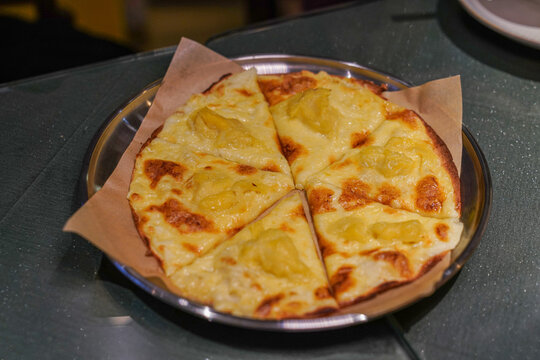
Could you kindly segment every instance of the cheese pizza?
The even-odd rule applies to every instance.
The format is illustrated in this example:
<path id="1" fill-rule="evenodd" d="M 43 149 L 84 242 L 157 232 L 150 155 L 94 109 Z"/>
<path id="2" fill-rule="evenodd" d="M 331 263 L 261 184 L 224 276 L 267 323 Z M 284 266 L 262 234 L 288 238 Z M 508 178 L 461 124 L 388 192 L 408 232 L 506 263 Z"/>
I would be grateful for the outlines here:
<path id="1" fill-rule="evenodd" d="M 323 267 L 318 255 L 303 208 L 299 193 L 295 192 L 290 196 L 284 199 L 263 218 L 251 224 L 210 252 L 172 274 L 171 279 L 185 297 L 212 306 L 219 311 L 240 316 L 264 319 L 278 319 L 320 316 L 337 310 L 336 302 L 331 294 Z"/>
<path id="2" fill-rule="evenodd" d="M 321 316 L 419 278 L 456 246 L 462 233 L 459 179 L 449 151 L 432 129 L 415 113 L 391 103 L 381 96 L 385 87 L 365 81 L 306 71 L 283 75 L 257 76 L 254 69 L 222 78 L 203 94 L 195 94 L 164 123 L 143 146 L 136 159 L 128 197 L 138 231 L 182 296 L 230 314 L 261 319 L 282 319 Z M 304 213 L 301 196 L 312 211 Z M 312 222 L 315 232 L 309 231 Z"/>
<path id="3" fill-rule="evenodd" d="M 290 165 L 298 187 L 302 189 L 307 178 L 340 158 L 347 150 L 361 146 L 367 137 L 385 118 L 387 102 L 379 95 L 385 89 L 368 82 L 350 78 L 331 76 L 325 72 L 314 74 L 307 71 L 299 73 L 276 76 L 264 76 L 259 78 L 259 83 L 271 106 L 271 110 L 284 152 Z"/>

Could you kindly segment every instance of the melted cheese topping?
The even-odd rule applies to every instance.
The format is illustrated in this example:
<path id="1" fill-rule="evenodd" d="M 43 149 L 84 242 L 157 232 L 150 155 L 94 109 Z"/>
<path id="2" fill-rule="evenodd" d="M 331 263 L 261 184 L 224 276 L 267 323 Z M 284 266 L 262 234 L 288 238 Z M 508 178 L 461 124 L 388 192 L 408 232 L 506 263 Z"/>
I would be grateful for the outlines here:
<path id="1" fill-rule="evenodd" d="M 139 219 L 139 229 L 149 240 L 152 251 L 161 259 L 167 274 L 190 262 L 196 257 L 204 253 L 226 238 L 253 219 L 292 189 L 292 182 L 289 177 L 281 173 L 258 170 L 252 167 L 228 161 L 209 155 L 195 154 L 181 145 L 172 144 L 160 139 L 154 139 L 138 156 L 128 197 L 131 205 Z M 170 169 L 183 169 L 182 174 L 166 172 L 168 166 L 149 172 L 148 162 L 159 163 L 166 161 Z M 155 173 L 161 174 L 157 183 Z"/>
<path id="2" fill-rule="evenodd" d="M 256 79 L 256 71 L 252 69 L 229 77 L 215 85 L 208 93 L 193 95 L 186 104 L 167 119 L 158 137 L 173 143 L 180 144 L 196 152 L 202 152 L 265 170 L 279 171 L 285 174 L 291 174 L 285 159 L 281 153 L 276 132 L 268 106 L 258 86 Z"/>
<path id="3" fill-rule="evenodd" d="M 326 277 L 315 247 L 303 210 L 299 194 L 295 193 L 280 202 L 267 216 L 245 228 L 229 240 L 187 266 L 183 267 L 172 275 L 171 279 L 187 298 L 203 303 L 212 305 L 217 310 L 240 316 L 268 319 L 276 319 L 314 315 L 335 310 L 337 305 L 328 290 Z"/>
<path id="4" fill-rule="evenodd" d="M 356 146 L 383 121 L 386 115 L 387 102 L 363 84 L 350 79 L 333 77 L 324 72 L 316 73 L 302 72 L 303 76 L 313 78 L 312 88 L 293 94 L 287 94 L 286 99 L 272 106 L 271 110 L 282 144 L 291 150 L 285 149 L 285 154 L 288 158 L 297 186 L 301 188 L 305 185 L 306 178 L 321 170 L 339 158 L 348 150 Z"/>
<path id="5" fill-rule="evenodd" d="M 441 158 L 436 154 L 436 147 L 419 118 L 414 118 L 415 129 L 393 120 L 386 120 L 368 137 L 370 144 L 350 151 L 341 159 L 310 178 L 307 183 L 325 182 L 346 189 L 352 181 L 360 181 L 366 184 L 366 197 L 373 201 L 377 201 L 391 206 L 398 209 L 403 209 L 416 212 L 423 215 L 443 218 L 459 216 L 459 204 L 456 200 L 452 180 Z"/>
<path id="6" fill-rule="evenodd" d="M 331 189 L 334 193 L 330 200 L 333 210 L 325 212 L 314 212 L 313 217 L 328 275 L 338 303 L 343 306 L 368 297 L 377 292 L 387 284 L 397 284 L 415 279 L 425 271 L 423 267 L 430 259 L 453 249 L 459 241 L 463 226 L 457 218 L 440 219 L 423 216 L 403 210 L 397 210 L 377 202 L 372 202 L 348 211 L 340 204 L 339 199 L 343 193 L 341 189 L 321 182 L 307 189 L 310 199 L 318 189 Z"/>

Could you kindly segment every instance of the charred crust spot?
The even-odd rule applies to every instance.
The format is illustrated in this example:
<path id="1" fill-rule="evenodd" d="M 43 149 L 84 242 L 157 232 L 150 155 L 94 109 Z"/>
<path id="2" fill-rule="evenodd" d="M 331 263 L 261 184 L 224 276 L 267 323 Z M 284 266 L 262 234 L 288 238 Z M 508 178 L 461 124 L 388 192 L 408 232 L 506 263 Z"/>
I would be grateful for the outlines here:
<path id="1" fill-rule="evenodd" d="M 342 186 L 343 190 L 338 200 L 340 204 L 344 209 L 348 211 L 360 208 L 372 202 L 368 195 L 370 189 L 369 185 L 359 180 L 355 179 L 349 179 L 344 181 Z"/>
<path id="2" fill-rule="evenodd" d="M 442 162 L 443 166 L 449 175 L 451 180 L 454 191 L 454 195 L 455 209 L 461 215 L 461 205 L 460 184 L 460 180 L 457 169 L 454 162 L 451 154 L 449 150 L 442 140 L 435 132 L 430 126 L 421 119 L 423 124 L 425 127 L 428 135 L 432 140 L 435 146 L 435 150 Z"/>
<path id="3" fill-rule="evenodd" d="M 316 79 L 305 75 L 301 72 L 294 73 L 279 75 L 279 79 L 273 78 L 259 78 L 258 82 L 262 92 L 270 105 L 271 106 L 276 104 L 284 100 L 291 95 L 296 94 L 311 88 L 315 88 L 317 84 Z"/>
<path id="4" fill-rule="evenodd" d="M 199 214 L 189 212 L 180 202 L 175 199 L 168 199 L 166 202 L 159 206 L 154 205 L 147 208 L 150 211 L 157 211 L 162 213 L 165 218 L 166 222 L 173 226 L 181 233 L 211 232 L 214 231 L 213 222 L 207 219 L 203 216 Z"/>
<path id="5" fill-rule="evenodd" d="M 163 128 L 163 125 L 161 125 L 153 131 L 151 135 L 143 144 L 140 149 L 138 155 L 137 153 L 137 157 L 139 157 L 142 151 L 152 142 L 154 138 L 156 138 Z"/>
<path id="6" fill-rule="evenodd" d="M 272 308 L 275 304 L 279 303 L 284 296 L 283 294 L 279 294 L 277 295 L 271 296 L 264 299 L 255 310 L 255 314 L 260 317 L 264 317 L 268 316 L 271 312 Z"/>
<path id="7" fill-rule="evenodd" d="M 416 129 L 418 124 L 419 117 L 418 116 L 414 111 L 407 109 L 404 110 L 387 114 L 386 117 L 387 120 L 400 120 L 407 125 L 412 129 Z"/>
<path id="8" fill-rule="evenodd" d="M 330 283 L 334 293 L 335 294 L 343 293 L 344 292 L 354 285 L 354 279 L 350 276 L 352 271 L 354 270 L 354 267 L 349 265 L 342 265 L 330 279 Z"/>
<path id="9" fill-rule="evenodd" d="M 257 172 L 257 170 L 255 167 L 248 165 L 240 164 L 235 166 L 235 170 L 238 174 L 243 175 L 249 175 L 253 174 Z"/>
<path id="10" fill-rule="evenodd" d="M 162 177 L 168 175 L 174 178 L 175 180 L 180 181 L 182 180 L 183 174 L 187 169 L 186 167 L 180 164 L 170 161 L 162 160 L 153 159 L 144 161 L 144 172 L 147 177 L 151 180 L 150 188 L 155 188 Z"/>
<path id="11" fill-rule="evenodd" d="M 431 269 L 445 257 L 449 251 L 449 250 L 443 252 L 432 257 L 425 262 L 419 272 L 416 278 L 418 278 L 430 271 Z"/>
<path id="12" fill-rule="evenodd" d="M 190 243 L 186 242 L 183 242 L 181 243 L 182 247 L 183 247 L 190 252 L 198 255 L 199 254 L 201 253 L 201 249 L 198 247 Z"/>
<path id="13" fill-rule="evenodd" d="M 220 261 L 226 264 L 231 265 L 235 265 L 237 264 L 236 260 L 230 257 L 223 257 L 219 259 L 221 260 Z"/>
<path id="14" fill-rule="evenodd" d="M 389 205 L 391 202 L 399 197 L 401 193 L 399 189 L 389 184 L 385 183 L 379 188 L 379 192 L 376 197 L 376 200 L 381 203 L 387 205 Z"/>
<path id="15" fill-rule="evenodd" d="M 384 251 L 382 252 L 378 252 L 373 255 L 374 260 L 381 260 L 386 262 L 393 266 L 397 270 L 401 277 L 408 278 L 412 276 L 412 271 L 410 268 L 409 262 L 406 256 L 402 253 L 398 251 Z"/>
<path id="16" fill-rule="evenodd" d="M 416 193 L 416 199 L 415 204 L 417 208 L 425 212 L 432 213 L 438 213 L 441 211 L 443 203 L 445 199 L 444 193 L 440 190 L 438 182 L 436 178 L 432 175 L 428 175 L 420 180 L 418 182 L 415 189 Z"/>
<path id="17" fill-rule="evenodd" d="M 234 89 L 236 92 L 244 96 L 249 97 L 253 95 L 254 95 L 254 93 L 246 89 L 242 89 L 244 88 L 240 89 Z"/>
<path id="18" fill-rule="evenodd" d="M 317 288 L 314 293 L 316 299 L 322 299 L 331 298 L 332 296 L 328 287 L 327 286 L 324 286 Z"/>
<path id="19" fill-rule="evenodd" d="M 435 227 L 435 231 L 436 235 L 440 240 L 445 242 L 448 241 L 448 236 L 449 226 L 446 224 L 442 223 L 438 223 Z"/>
<path id="20" fill-rule="evenodd" d="M 331 189 L 321 187 L 312 189 L 309 193 L 309 203 L 313 214 L 320 214 L 328 212 L 335 211 L 335 209 L 332 205 L 332 197 L 335 193 Z"/>
<path id="21" fill-rule="evenodd" d="M 210 85 L 207 89 L 203 91 L 203 94 L 208 94 L 216 90 L 216 89 L 213 88 L 216 87 L 217 89 L 217 86 L 219 83 L 232 75 L 231 73 L 227 73 L 227 74 L 222 75 L 218 80 Z"/>
<path id="22" fill-rule="evenodd" d="M 351 134 L 351 147 L 354 148 L 358 148 L 364 145 L 368 145 L 370 138 L 368 138 L 368 134 L 367 132 L 364 132 L 360 133 L 355 133 Z"/>
<path id="23" fill-rule="evenodd" d="M 371 299 L 377 295 L 391 289 L 399 287 L 410 283 L 418 279 L 429 271 L 447 255 L 448 251 L 446 251 L 428 259 L 414 278 L 410 278 L 406 280 L 402 281 L 395 280 L 382 283 L 372 289 L 368 292 L 358 297 L 352 301 L 344 302 L 339 302 L 339 305 L 343 307 Z"/>
<path id="24" fill-rule="evenodd" d="M 290 164 L 294 162 L 298 157 L 304 154 L 307 154 L 307 149 L 300 144 L 295 142 L 292 138 L 286 136 L 281 138 L 282 152 L 285 157 Z"/>

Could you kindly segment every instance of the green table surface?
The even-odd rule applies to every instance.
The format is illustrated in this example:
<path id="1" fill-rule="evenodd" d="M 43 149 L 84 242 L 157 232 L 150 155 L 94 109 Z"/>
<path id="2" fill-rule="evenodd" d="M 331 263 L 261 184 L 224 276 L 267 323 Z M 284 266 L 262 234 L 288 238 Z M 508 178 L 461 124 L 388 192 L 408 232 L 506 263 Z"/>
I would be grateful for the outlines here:
<path id="1" fill-rule="evenodd" d="M 0 359 L 137 359 L 162 358 L 239 359 L 478 359 L 540 359 L 540 197 L 538 173 L 540 166 L 540 52 L 509 41 L 478 24 L 462 10 L 457 1 L 388 1 L 362 1 L 335 9 L 238 30 L 212 39 L 207 46 L 229 57 L 260 53 L 278 53 L 317 56 L 349 61 L 379 69 L 415 84 L 460 73 L 463 87 L 464 125 L 473 133 L 488 160 L 493 182 L 493 204 L 488 226 L 479 247 L 460 273 L 431 297 L 388 317 L 363 325 L 320 333 L 294 334 L 259 332 L 206 322 L 164 304 L 143 292 L 121 275 L 102 253 L 82 238 L 60 231 L 65 221 L 80 206 L 79 179 L 85 153 L 95 133 L 110 114 L 149 83 L 163 76 L 175 48 L 140 54 L 80 68 L 0 85 L 1 130 L 0 277 Z"/>

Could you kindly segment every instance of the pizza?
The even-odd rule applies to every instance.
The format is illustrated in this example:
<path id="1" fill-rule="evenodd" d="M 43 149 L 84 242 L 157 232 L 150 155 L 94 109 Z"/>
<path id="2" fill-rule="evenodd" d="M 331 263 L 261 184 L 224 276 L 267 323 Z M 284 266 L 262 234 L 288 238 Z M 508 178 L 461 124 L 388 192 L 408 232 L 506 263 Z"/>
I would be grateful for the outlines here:
<path id="1" fill-rule="evenodd" d="M 306 179 L 336 161 L 348 150 L 362 146 L 367 136 L 385 120 L 387 102 L 379 95 L 385 89 L 368 82 L 355 79 L 331 76 L 325 72 L 314 74 L 307 71 L 279 76 L 264 76 L 259 78 L 259 83 L 268 100 L 284 153 L 289 163 L 298 188 L 303 188 Z"/>
<path id="2" fill-rule="evenodd" d="M 321 316 L 370 298 L 389 289 L 418 279 L 458 244 L 462 232 L 459 178 L 448 149 L 431 128 L 414 112 L 387 101 L 381 94 L 386 88 L 367 81 L 305 71 L 291 74 L 257 76 L 255 69 L 223 77 L 203 93 L 194 95 L 163 124 L 143 146 L 136 158 L 128 196 L 137 229 L 181 296 L 225 313 L 257 319 L 282 319 Z"/>
<path id="3" fill-rule="evenodd" d="M 262 212 L 290 191 L 294 187 L 290 177 L 282 173 L 262 170 L 251 166 L 230 161 L 204 153 L 196 153 L 179 144 L 170 143 L 157 137 L 147 144 L 138 155 L 128 196 L 136 221 L 139 232 L 148 243 L 151 250 L 161 262 L 166 274 L 170 275 L 177 269 L 204 253 L 257 217 Z"/>
<path id="4" fill-rule="evenodd" d="M 340 306 L 345 306 L 369 299 L 385 290 L 408 283 L 418 278 L 429 270 L 451 250 L 456 246 L 460 239 L 463 226 L 458 218 L 440 218 L 423 216 L 411 211 L 397 209 L 368 198 L 361 192 L 352 192 L 347 188 L 341 188 L 325 183 L 310 183 L 307 193 L 320 247 L 333 293 Z"/>
<path id="5" fill-rule="evenodd" d="M 185 297 L 213 307 L 219 311 L 239 316 L 258 318 L 262 319 L 273 318 L 281 319 L 318 316 L 333 312 L 337 309 L 336 301 L 331 294 L 323 267 L 317 252 L 304 211 L 299 192 L 293 192 L 290 196 L 284 199 L 263 218 L 247 226 L 231 238 L 203 256 L 173 274 L 171 279 Z"/>

